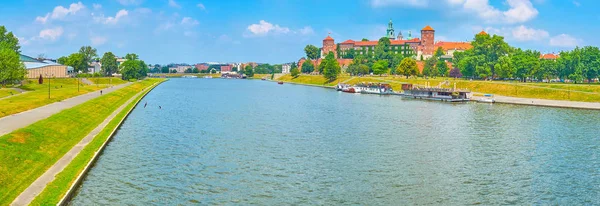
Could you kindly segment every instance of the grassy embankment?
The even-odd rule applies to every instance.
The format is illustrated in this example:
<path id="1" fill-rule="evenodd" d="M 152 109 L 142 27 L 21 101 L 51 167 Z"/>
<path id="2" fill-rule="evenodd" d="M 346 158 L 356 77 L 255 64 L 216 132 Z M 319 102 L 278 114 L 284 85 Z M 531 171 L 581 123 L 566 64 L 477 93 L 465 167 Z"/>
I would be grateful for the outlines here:
<path id="1" fill-rule="evenodd" d="M 59 159 L 107 117 L 116 109 L 144 88 L 148 87 L 163 79 L 148 79 L 91 100 L 87 102 L 66 110 L 21 129 L 0 137 L 0 205 L 7 205 Z"/>
<path id="2" fill-rule="evenodd" d="M 63 171 L 56 175 L 55 180 L 48 184 L 43 192 L 38 195 L 32 202 L 31 205 L 56 205 L 64 196 L 76 179 L 84 169 L 84 168 L 91 160 L 95 153 L 109 137 L 111 133 L 126 116 L 129 112 L 143 96 L 142 94 L 128 105 L 112 120 L 107 125 L 72 161 Z M 145 93 L 150 92 L 149 88 Z"/>
<path id="3" fill-rule="evenodd" d="M 120 79 L 122 78 L 115 77 L 111 78 L 107 78 L 103 77 L 104 78 L 97 78 L 91 77 L 86 79 L 90 80 L 93 84 L 95 84 L 90 86 L 94 86 L 97 84 L 101 84 L 110 85 L 110 84 L 114 85 L 126 83 L 127 81 Z"/>
<path id="4" fill-rule="evenodd" d="M 0 88 L 0 98 L 1 98 L 13 95 L 20 93 L 18 92 L 17 91 L 10 88 Z"/>
<path id="5" fill-rule="evenodd" d="M 81 82 L 78 92 L 78 80 L 75 78 L 58 78 L 50 80 L 50 98 L 48 98 L 48 79 L 44 79 L 44 84 L 38 84 L 36 79 L 28 79 L 24 85 L 20 87 L 21 89 L 28 90 L 28 92 L 14 97 L 10 97 L 0 100 L 0 117 L 2 117 L 18 113 L 56 102 L 58 102 L 72 97 L 99 90 L 108 87 L 108 85 L 86 85 Z"/>
<path id="6" fill-rule="evenodd" d="M 457 88 L 468 89 L 474 92 L 485 93 L 505 96 L 529 98 L 591 102 L 600 102 L 600 85 L 596 84 L 576 84 L 554 83 L 529 83 L 502 81 L 480 81 L 458 80 L 442 78 L 431 79 L 415 78 L 406 79 L 405 77 L 395 76 L 382 77 L 374 76 L 352 78 L 345 83 L 354 84 L 361 82 L 383 82 L 391 84 L 394 90 L 401 91 L 401 83 L 410 83 L 418 85 L 424 85 L 428 83 L 432 86 L 439 86 L 441 82 L 449 81 L 441 87 L 452 88 L 456 82 Z M 317 76 L 303 75 L 293 80 L 290 75 L 286 75 L 279 78 L 283 81 L 286 81 L 303 84 L 315 84 L 312 82 L 321 82 L 325 80 L 322 76 Z M 339 78 L 342 82 L 349 79 L 346 75 Z"/>
<path id="7" fill-rule="evenodd" d="M 344 82 L 349 80 L 352 78 L 349 76 L 341 76 L 336 80 L 332 82 L 330 82 L 325 78 L 321 75 L 301 75 L 297 78 L 293 78 L 291 75 L 287 74 L 287 75 L 282 76 L 276 80 L 287 82 L 299 84 L 304 84 L 318 86 L 334 86 L 338 84 L 338 82 Z"/>

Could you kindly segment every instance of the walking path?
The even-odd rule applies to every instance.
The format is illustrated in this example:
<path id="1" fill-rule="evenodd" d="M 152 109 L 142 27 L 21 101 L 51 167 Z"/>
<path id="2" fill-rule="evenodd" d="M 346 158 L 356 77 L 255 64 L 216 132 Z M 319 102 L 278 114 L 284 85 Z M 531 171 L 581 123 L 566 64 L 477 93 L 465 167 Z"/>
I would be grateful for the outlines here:
<path id="1" fill-rule="evenodd" d="M 0 100 L 9 98 L 23 94 L 29 91 L 25 90 L 24 90 L 20 88 L 8 88 L 14 90 L 18 93 L 16 94 L 12 94 L 14 95 L 7 96 L 0 98 Z"/>
<path id="2" fill-rule="evenodd" d="M 514 97 L 500 96 L 494 95 L 494 100 L 495 98 L 496 103 L 517 104 L 521 105 L 540 106 L 551 107 L 566 108 L 589 109 L 600 110 L 600 103 L 592 102 L 565 101 L 561 100 L 548 100 L 544 99 L 522 98 Z M 477 100 L 482 97 L 473 97 L 474 100 Z"/>
<path id="3" fill-rule="evenodd" d="M 93 82 L 86 78 L 81 78 L 81 82 L 87 85 L 90 85 L 95 84 Z"/>
<path id="4" fill-rule="evenodd" d="M 54 180 L 56 175 L 63 171 L 78 154 L 93 140 L 95 136 L 99 134 L 109 122 L 113 120 L 115 116 L 121 112 L 122 110 L 139 96 L 145 92 L 141 91 L 135 95 L 118 108 L 101 123 L 86 136 L 51 167 L 42 175 L 37 179 L 10 204 L 16 206 L 25 205 L 29 205 L 35 198 L 39 194 L 44 190 L 46 186 Z"/>
<path id="5" fill-rule="evenodd" d="M 0 118 L 0 136 L 7 134 L 17 129 L 25 127 L 40 120 L 47 118 L 65 109 L 71 108 L 92 99 L 100 96 L 100 91 L 92 92 L 67 99 L 59 102 L 57 102 L 40 107 L 16 114 Z M 107 94 L 111 92 L 122 88 L 130 85 L 133 83 L 129 82 L 128 83 L 122 84 L 108 88 L 102 90 L 103 94 Z"/>

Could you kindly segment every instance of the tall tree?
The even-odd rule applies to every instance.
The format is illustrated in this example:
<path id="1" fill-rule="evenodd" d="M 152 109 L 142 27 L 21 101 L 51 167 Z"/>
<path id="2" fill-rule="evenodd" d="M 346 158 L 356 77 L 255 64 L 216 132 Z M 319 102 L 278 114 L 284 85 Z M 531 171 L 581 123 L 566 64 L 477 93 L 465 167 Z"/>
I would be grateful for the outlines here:
<path id="1" fill-rule="evenodd" d="M 516 70 L 512 63 L 511 58 L 510 56 L 504 56 L 498 59 L 498 61 L 494 67 L 495 67 L 497 77 L 502 78 L 513 78 L 516 72 Z"/>
<path id="2" fill-rule="evenodd" d="M 436 67 L 438 75 L 443 76 L 444 76 L 448 75 L 449 69 L 446 62 L 445 61 L 440 59 L 436 64 Z"/>
<path id="3" fill-rule="evenodd" d="M 85 62 L 89 63 L 93 61 L 98 55 L 97 56 L 97 51 L 96 49 L 91 47 L 92 46 L 82 46 L 79 51 L 79 53 L 83 55 L 84 59 Z"/>
<path id="4" fill-rule="evenodd" d="M 341 68 L 338 61 L 335 58 L 333 52 L 329 52 L 321 64 L 322 65 L 324 65 L 323 72 L 324 77 L 330 82 L 334 81 L 340 73 L 341 72 Z"/>
<path id="5" fill-rule="evenodd" d="M 304 49 L 305 52 L 308 59 L 310 59 L 314 60 L 319 58 L 320 54 L 320 49 L 313 45 L 307 45 Z"/>
<path id="6" fill-rule="evenodd" d="M 377 75 L 381 75 L 387 73 L 389 69 L 388 66 L 388 62 L 385 60 L 378 60 L 373 66 L 373 73 Z"/>
<path id="7" fill-rule="evenodd" d="M 244 74 L 248 77 L 253 77 L 254 75 L 253 67 L 250 65 L 246 65 L 244 69 Z"/>
<path id="8" fill-rule="evenodd" d="M 79 53 L 73 53 L 66 58 L 65 65 L 67 65 L 73 67 L 75 72 L 77 73 L 82 72 L 87 72 L 88 64 L 85 60 L 85 58 L 83 54 Z"/>
<path id="9" fill-rule="evenodd" d="M 290 71 L 291 75 L 293 78 L 297 78 L 299 76 L 300 72 L 299 72 L 297 67 L 293 68 L 291 68 Z"/>
<path id="10" fill-rule="evenodd" d="M 24 65 L 20 60 L 19 54 L 13 50 L 15 48 L 5 47 L 0 47 L 0 81 L 4 87 L 8 83 L 13 83 L 17 81 L 23 80 L 27 72 Z"/>
<path id="11" fill-rule="evenodd" d="M 418 70 L 416 61 L 414 59 L 410 58 L 404 58 L 401 63 L 397 66 L 396 70 L 396 74 L 404 75 L 408 79 L 409 76 L 417 75 L 418 74 Z"/>
<path id="12" fill-rule="evenodd" d="M 527 78 L 532 76 L 533 72 L 532 71 L 538 70 L 540 66 L 539 57 L 540 59 L 540 53 L 536 51 L 530 50 L 526 50 L 524 51 L 520 49 L 516 49 L 513 55 L 512 54 L 511 60 L 515 68 L 515 75 L 523 81 L 526 82 Z"/>
<path id="13" fill-rule="evenodd" d="M 437 58 L 439 58 L 444 55 L 444 52 L 442 47 L 438 47 L 435 52 L 434 56 Z"/>
<path id="14" fill-rule="evenodd" d="M 436 77 L 440 75 L 438 70 L 435 66 L 437 62 L 437 60 L 435 57 L 431 57 L 425 61 L 423 71 L 423 75 L 430 77 Z"/>
<path id="15" fill-rule="evenodd" d="M 6 48 L 10 49 L 16 53 L 19 54 L 20 52 L 19 40 L 18 39 L 12 32 L 8 32 L 6 28 L 4 26 L 0 26 L 0 48 Z"/>
<path id="16" fill-rule="evenodd" d="M 117 59 L 115 55 L 111 52 L 106 52 L 102 57 L 100 63 L 101 61 L 101 73 L 106 76 L 110 76 L 115 73 L 117 72 L 118 68 Z"/>
<path id="17" fill-rule="evenodd" d="M 126 60 L 120 66 L 119 65 L 123 80 L 138 79 L 141 77 L 140 74 L 140 70 L 142 70 L 140 62 L 137 60 Z"/>
<path id="18" fill-rule="evenodd" d="M 361 42 L 362 40 L 363 42 L 366 41 L 370 41 L 366 38 L 362 38 Z"/>
<path id="19" fill-rule="evenodd" d="M 302 64 L 301 71 L 303 73 L 312 73 L 314 70 L 314 66 L 311 60 L 307 60 Z"/>
<path id="20" fill-rule="evenodd" d="M 388 37 L 383 37 L 378 40 L 378 44 L 375 47 L 375 60 L 385 60 L 388 62 L 388 66 L 390 64 L 393 57 L 392 56 L 389 51 L 390 51 L 390 48 L 391 42 Z"/>
<path id="21" fill-rule="evenodd" d="M 137 54 L 133 53 L 128 53 L 127 55 L 126 53 L 125 59 L 130 60 L 135 60 L 139 59 L 139 56 Z"/>

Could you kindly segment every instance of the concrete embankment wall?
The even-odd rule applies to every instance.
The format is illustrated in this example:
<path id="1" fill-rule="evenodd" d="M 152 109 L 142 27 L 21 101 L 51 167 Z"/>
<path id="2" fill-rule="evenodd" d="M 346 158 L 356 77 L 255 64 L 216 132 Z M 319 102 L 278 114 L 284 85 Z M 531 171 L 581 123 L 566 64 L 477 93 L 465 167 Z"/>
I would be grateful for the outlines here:
<path id="1" fill-rule="evenodd" d="M 146 89 L 142 95 L 138 97 L 132 97 L 137 99 L 134 103 L 133 101 L 133 106 L 128 110 L 126 114 L 119 122 L 114 129 L 113 129 L 104 142 L 96 152 L 90 161 L 85 167 L 82 172 L 78 175 L 76 179 L 64 196 L 57 205 L 63 206 L 68 204 L 69 202 L 75 194 L 75 193 L 82 183 L 85 177 L 89 171 L 94 165 L 97 160 L 102 153 L 106 146 L 112 139 L 112 137 L 116 134 L 117 130 L 121 127 L 122 123 L 126 120 L 131 112 L 147 94 L 151 91 L 157 86 L 167 80 L 156 83 L 147 89 Z"/>

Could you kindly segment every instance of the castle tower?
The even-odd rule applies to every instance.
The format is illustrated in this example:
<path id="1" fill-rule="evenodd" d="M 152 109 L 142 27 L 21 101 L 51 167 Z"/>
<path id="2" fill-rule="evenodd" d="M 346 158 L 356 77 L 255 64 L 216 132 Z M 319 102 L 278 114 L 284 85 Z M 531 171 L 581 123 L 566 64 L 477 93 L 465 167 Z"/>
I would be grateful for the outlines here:
<path id="1" fill-rule="evenodd" d="M 435 52 L 434 43 L 435 45 L 434 39 L 435 31 L 432 27 L 428 26 L 425 26 L 421 31 L 421 45 L 423 49 L 423 55 L 433 55 L 434 50 Z"/>
<path id="2" fill-rule="evenodd" d="M 397 37 L 397 40 L 403 40 L 403 36 L 401 31 L 399 31 L 399 33 Z"/>
<path id="3" fill-rule="evenodd" d="M 325 57 L 329 52 L 333 52 L 336 58 L 337 58 L 335 40 L 328 35 L 323 41 L 323 45 L 322 49 L 321 58 L 325 58 Z"/>
<path id="4" fill-rule="evenodd" d="M 393 26 L 393 25 L 391 18 L 388 24 L 387 33 L 386 37 L 390 39 L 391 40 L 395 39 L 394 31 Z"/>

